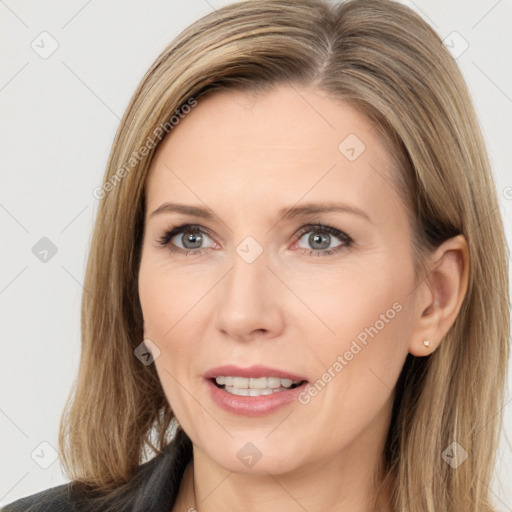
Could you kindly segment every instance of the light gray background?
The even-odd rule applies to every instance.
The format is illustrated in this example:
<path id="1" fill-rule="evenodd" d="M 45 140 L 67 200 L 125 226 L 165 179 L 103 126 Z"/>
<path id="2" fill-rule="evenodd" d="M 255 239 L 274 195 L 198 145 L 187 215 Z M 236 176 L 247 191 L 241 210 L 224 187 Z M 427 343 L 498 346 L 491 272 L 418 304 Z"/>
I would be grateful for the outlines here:
<path id="1" fill-rule="evenodd" d="M 2 158 L 0 195 L 1 257 L 0 271 L 1 351 L 0 367 L 1 389 L 0 415 L 1 443 L 0 504 L 68 481 L 54 460 L 59 418 L 78 367 L 80 351 L 79 310 L 85 264 L 97 201 L 91 191 L 100 184 L 110 147 L 121 116 L 142 75 L 165 46 L 188 24 L 214 9 L 231 2 L 218 0 L 170 1 L 86 0 L 33 2 L 26 0 L 0 0 L 0 141 Z M 509 162 L 512 102 L 511 27 L 512 5 L 510 0 L 477 1 L 410 0 L 406 3 L 422 15 L 452 46 L 472 93 L 490 153 L 509 241 L 512 234 L 512 178 Z M 512 449 L 504 435 L 493 490 L 498 511 L 512 511 Z M 42 237 L 48 237 L 59 251 L 44 264 L 31 250 Z M 512 403 L 505 405 L 505 434 L 512 433 Z M 51 56 L 43 54 L 51 50 L 52 38 L 59 44 Z M 52 37 L 39 35 L 46 30 Z"/>

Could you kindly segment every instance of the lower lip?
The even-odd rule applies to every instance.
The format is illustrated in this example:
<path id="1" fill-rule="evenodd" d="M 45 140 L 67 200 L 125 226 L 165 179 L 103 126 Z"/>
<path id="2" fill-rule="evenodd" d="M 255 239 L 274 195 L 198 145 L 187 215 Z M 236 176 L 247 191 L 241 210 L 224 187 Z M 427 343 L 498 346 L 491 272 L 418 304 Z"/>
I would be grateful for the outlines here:
<path id="1" fill-rule="evenodd" d="M 225 411 L 239 415 L 252 417 L 265 415 L 269 414 L 286 405 L 296 400 L 298 395 L 303 391 L 307 384 L 306 382 L 292 389 L 273 393 L 268 395 L 263 395 L 255 397 L 234 395 L 218 387 L 208 378 L 206 382 L 209 392 L 214 402 Z"/>

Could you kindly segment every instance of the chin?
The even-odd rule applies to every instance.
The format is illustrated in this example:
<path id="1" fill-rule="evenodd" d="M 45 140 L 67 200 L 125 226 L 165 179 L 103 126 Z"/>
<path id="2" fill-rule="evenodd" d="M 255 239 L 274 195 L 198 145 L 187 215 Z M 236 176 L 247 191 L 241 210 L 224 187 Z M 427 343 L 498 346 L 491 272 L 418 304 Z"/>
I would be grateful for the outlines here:
<path id="1" fill-rule="evenodd" d="M 300 449 L 302 457 L 298 458 L 299 447 L 294 445 L 288 436 L 288 442 L 276 438 L 275 442 L 255 437 L 251 439 L 250 435 L 239 436 L 238 440 L 232 439 L 223 445 L 219 443 L 220 450 L 207 449 L 207 456 L 224 469 L 231 472 L 242 474 L 263 475 L 270 474 L 275 475 L 284 474 L 295 470 L 300 467 L 304 454 L 304 445 Z"/>

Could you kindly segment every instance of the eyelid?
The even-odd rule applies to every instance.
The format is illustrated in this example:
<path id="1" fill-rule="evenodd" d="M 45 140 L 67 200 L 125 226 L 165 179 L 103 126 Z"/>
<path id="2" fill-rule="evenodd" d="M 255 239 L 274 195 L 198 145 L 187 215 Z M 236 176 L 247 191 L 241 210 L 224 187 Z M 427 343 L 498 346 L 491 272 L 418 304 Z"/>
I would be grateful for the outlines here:
<path id="1" fill-rule="evenodd" d="M 302 237 L 306 233 L 316 230 L 319 231 L 326 232 L 332 235 L 345 240 L 353 240 L 348 234 L 341 230 L 325 224 L 319 223 L 308 224 L 302 227 L 297 231 L 295 236 Z"/>

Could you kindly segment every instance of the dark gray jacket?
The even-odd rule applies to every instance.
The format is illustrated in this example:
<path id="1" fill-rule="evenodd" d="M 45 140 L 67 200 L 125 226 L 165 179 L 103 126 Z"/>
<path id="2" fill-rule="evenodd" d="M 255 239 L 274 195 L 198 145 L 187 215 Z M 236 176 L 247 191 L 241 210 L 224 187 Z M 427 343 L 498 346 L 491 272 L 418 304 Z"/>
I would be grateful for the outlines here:
<path id="1" fill-rule="evenodd" d="M 76 482 L 72 482 L 48 489 L 24 498 L 15 501 L 2 508 L 0 512 L 170 512 L 175 503 L 181 481 L 185 468 L 192 456 L 192 446 L 190 440 L 180 429 L 172 443 L 160 454 L 139 467 L 130 481 L 120 486 L 115 492 L 108 495 L 99 495 Z"/>

